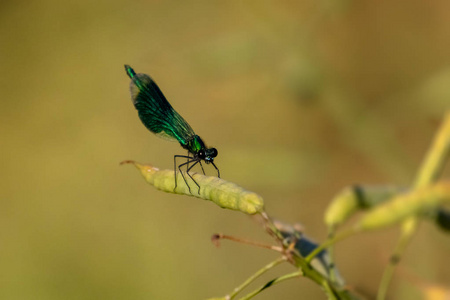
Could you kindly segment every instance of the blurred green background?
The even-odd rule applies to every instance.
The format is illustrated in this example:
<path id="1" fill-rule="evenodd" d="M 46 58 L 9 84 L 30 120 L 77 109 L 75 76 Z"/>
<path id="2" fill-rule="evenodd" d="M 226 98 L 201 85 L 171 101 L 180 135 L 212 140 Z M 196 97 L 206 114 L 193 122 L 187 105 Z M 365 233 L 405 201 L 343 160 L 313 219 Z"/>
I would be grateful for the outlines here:
<path id="1" fill-rule="evenodd" d="M 131 103 L 124 63 L 154 78 L 171 103 L 207 143 L 220 151 L 216 161 L 223 178 L 263 195 L 269 214 L 286 222 L 302 222 L 309 236 L 319 241 L 327 237 L 322 215 L 331 198 L 343 187 L 355 183 L 381 183 L 410 184 L 445 111 L 450 107 L 450 1 L 377 1 L 56 1 L 54 0 L 0 2 L 0 94 L 1 98 L 0 197 L 0 299 L 200 299 L 225 295 L 256 270 L 277 256 L 270 251 L 224 242 L 218 250 L 210 243 L 210 235 L 219 232 L 266 242 L 272 242 L 252 219 L 238 212 L 225 211 L 203 200 L 161 193 L 148 186 L 134 168 L 118 164 L 127 158 L 172 169 L 173 154 L 184 154 L 179 145 L 159 139 L 143 128 Z M 449 237 L 430 224 L 423 224 L 407 252 L 389 292 L 391 299 L 422 299 L 423 290 L 410 277 L 419 276 L 420 281 L 449 285 Z M 385 264 L 399 234 L 396 228 L 352 238 L 337 245 L 337 265 L 351 287 L 372 299 L 375 293 Z M 256 299 L 326 299 L 321 290 L 307 279 L 287 281 L 266 291 Z M 262 284 L 277 275 L 292 271 L 291 266 L 283 266 L 257 282 Z M 215 175 L 213 167 L 206 171 Z"/>

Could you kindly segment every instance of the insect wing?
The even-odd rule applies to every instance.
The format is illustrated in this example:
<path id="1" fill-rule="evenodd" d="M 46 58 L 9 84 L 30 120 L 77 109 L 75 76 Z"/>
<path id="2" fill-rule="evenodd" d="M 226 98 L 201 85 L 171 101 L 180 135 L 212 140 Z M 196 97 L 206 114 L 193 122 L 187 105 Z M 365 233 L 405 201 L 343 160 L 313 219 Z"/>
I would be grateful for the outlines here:
<path id="1" fill-rule="evenodd" d="M 130 90 L 133 103 L 138 111 L 139 116 L 143 124 L 150 130 L 162 138 L 186 144 L 188 140 L 194 136 L 195 134 L 190 126 L 172 107 L 154 81 L 147 74 L 137 74 L 132 77 L 130 85 Z"/>

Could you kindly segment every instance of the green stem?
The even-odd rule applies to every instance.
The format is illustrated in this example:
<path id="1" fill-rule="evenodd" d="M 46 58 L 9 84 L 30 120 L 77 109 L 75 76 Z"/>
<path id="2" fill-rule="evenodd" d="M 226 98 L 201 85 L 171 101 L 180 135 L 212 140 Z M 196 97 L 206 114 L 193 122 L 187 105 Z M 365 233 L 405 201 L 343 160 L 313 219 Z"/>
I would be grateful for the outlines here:
<path id="1" fill-rule="evenodd" d="M 384 270 L 383 274 L 378 291 L 377 300 L 381 300 L 385 299 L 389 285 L 391 281 L 396 267 L 409 242 L 412 238 L 416 230 L 418 223 L 418 218 L 410 218 L 402 224 L 408 224 L 405 222 L 409 222 L 410 229 L 406 231 L 401 235 L 399 240 L 391 256 L 389 263 Z"/>
<path id="2" fill-rule="evenodd" d="M 298 269 L 302 271 L 303 276 L 310 279 L 322 287 L 326 292 L 330 299 L 353 299 L 348 293 L 347 291 L 341 291 L 336 289 L 333 284 L 330 284 L 329 280 L 310 266 L 309 262 L 305 258 L 301 256 L 296 248 L 290 250 L 292 261 L 290 260 Z M 264 212 L 260 214 L 265 219 L 266 225 L 270 233 L 274 236 L 281 242 L 283 241 L 283 237 L 278 229 L 267 214 Z M 332 241 L 335 242 L 346 237 L 346 236 L 357 232 L 357 229 L 351 229 L 347 234 L 336 236 L 338 237 Z M 310 261 L 321 251 L 329 245 L 328 243 L 325 247 L 319 249 L 314 254 L 314 252 L 310 254 Z"/>
<path id="3" fill-rule="evenodd" d="M 447 113 L 439 131 L 435 137 L 433 143 L 428 152 L 425 159 L 422 164 L 421 168 L 420 168 L 413 187 L 418 188 L 423 187 L 437 180 L 441 174 L 449 155 L 450 149 L 450 113 Z"/>
<path id="4" fill-rule="evenodd" d="M 327 240 L 316 248 L 305 258 L 305 261 L 309 264 L 315 256 L 325 249 L 334 244 L 348 237 L 357 233 L 358 233 L 358 229 L 356 228 L 350 228 L 346 230 L 339 233 L 332 238 Z"/>
<path id="5" fill-rule="evenodd" d="M 329 258 L 329 262 L 328 269 L 329 267 L 330 280 L 332 283 L 336 283 L 337 282 L 337 278 L 336 269 L 334 258 L 334 245 L 330 245 L 327 250 L 328 250 Z M 329 229 L 328 238 L 328 239 L 332 239 L 335 235 L 335 230 L 333 226 Z"/>
<path id="6" fill-rule="evenodd" d="M 282 256 L 268 264 L 259 270 L 251 276 L 238 287 L 234 289 L 234 291 L 229 295 L 229 299 L 234 299 L 235 296 L 251 283 L 256 279 L 269 270 L 282 263 L 286 261 L 286 257 Z"/>
<path id="7" fill-rule="evenodd" d="M 433 141 L 433 143 L 428 152 L 420 168 L 413 186 L 416 189 L 424 187 L 432 183 L 438 179 L 441 174 L 449 155 L 450 149 L 450 113 L 447 113 L 441 126 Z M 410 217 L 402 223 L 402 232 L 399 240 L 395 248 L 390 261 L 383 274 L 378 291 L 377 300 L 384 300 L 396 266 L 399 260 L 413 236 L 416 230 L 419 221 L 417 217 Z"/>
<path id="8" fill-rule="evenodd" d="M 270 231 L 269 233 L 274 235 L 278 241 L 282 244 L 284 238 L 280 231 L 275 225 L 272 220 L 264 210 L 260 213 L 264 220 L 267 227 Z"/>
<path id="9" fill-rule="evenodd" d="M 252 298 L 267 288 L 274 285 L 286 280 L 299 277 L 303 275 L 304 274 L 300 271 L 296 271 L 296 272 L 291 273 L 281 276 L 270 281 L 263 286 L 257 289 L 243 297 L 239 299 L 241 300 L 247 300 Z"/>

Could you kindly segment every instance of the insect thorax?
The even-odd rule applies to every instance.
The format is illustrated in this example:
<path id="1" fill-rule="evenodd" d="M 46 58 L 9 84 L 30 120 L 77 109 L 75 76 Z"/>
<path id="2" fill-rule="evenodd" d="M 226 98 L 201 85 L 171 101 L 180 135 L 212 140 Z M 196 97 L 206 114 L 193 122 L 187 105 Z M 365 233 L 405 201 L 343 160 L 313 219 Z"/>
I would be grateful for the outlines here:
<path id="1" fill-rule="evenodd" d="M 182 147 L 186 149 L 190 152 L 195 155 L 200 151 L 205 149 L 206 148 L 204 143 L 201 138 L 197 135 L 194 135 L 193 137 L 188 140 L 187 140 L 185 144 L 181 144 Z"/>

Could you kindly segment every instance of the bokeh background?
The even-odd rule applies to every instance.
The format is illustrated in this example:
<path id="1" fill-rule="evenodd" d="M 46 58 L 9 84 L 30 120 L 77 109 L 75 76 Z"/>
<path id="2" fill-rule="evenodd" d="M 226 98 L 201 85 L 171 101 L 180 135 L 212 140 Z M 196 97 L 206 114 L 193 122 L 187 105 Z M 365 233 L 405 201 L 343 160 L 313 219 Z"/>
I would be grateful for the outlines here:
<path id="1" fill-rule="evenodd" d="M 241 213 L 226 211 L 199 199 L 161 193 L 148 186 L 132 166 L 118 166 L 125 159 L 151 163 L 161 168 L 172 168 L 173 154 L 184 154 L 179 145 L 159 139 L 143 128 L 131 103 L 123 64 L 130 64 L 136 71 L 151 74 L 169 100 L 206 142 L 220 151 L 216 161 L 222 176 L 264 196 L 269 214 L 288 223 L 302 222 L 308 235 L 319 242 L 327 237 L 322 215 L 332 196 L 349 184 L 410 184 L 445 111 L 450 107 L 450 2 L 445 0 L 409 1 L 108 1 L 69 0 L 5 1 L 0 2 L 0 136 L 0 299 L 203 299 L 227 294 L 251 274 L 276 257 L 275 253 L 229 242 L 216 249 L 209 240 L 213 233 L 220 232 L 265 242 L 272 242 L 255 221 Z M 422 299 L 426 282 L 449 286 L 449 236 L 425 222 L 408 249 L 389 292 L 390 299 Z M 348 239 L 337 246 L 337 265 L 349 285 L 370 299 L 375 295 L 384 266 L 399 234 L 395 228 Z M 326 299 L 320 288 L 305 278 L 271 287 L 256 299 Z M 258 281 L 258 285 L 294 269 L 286 264 Z"/>

